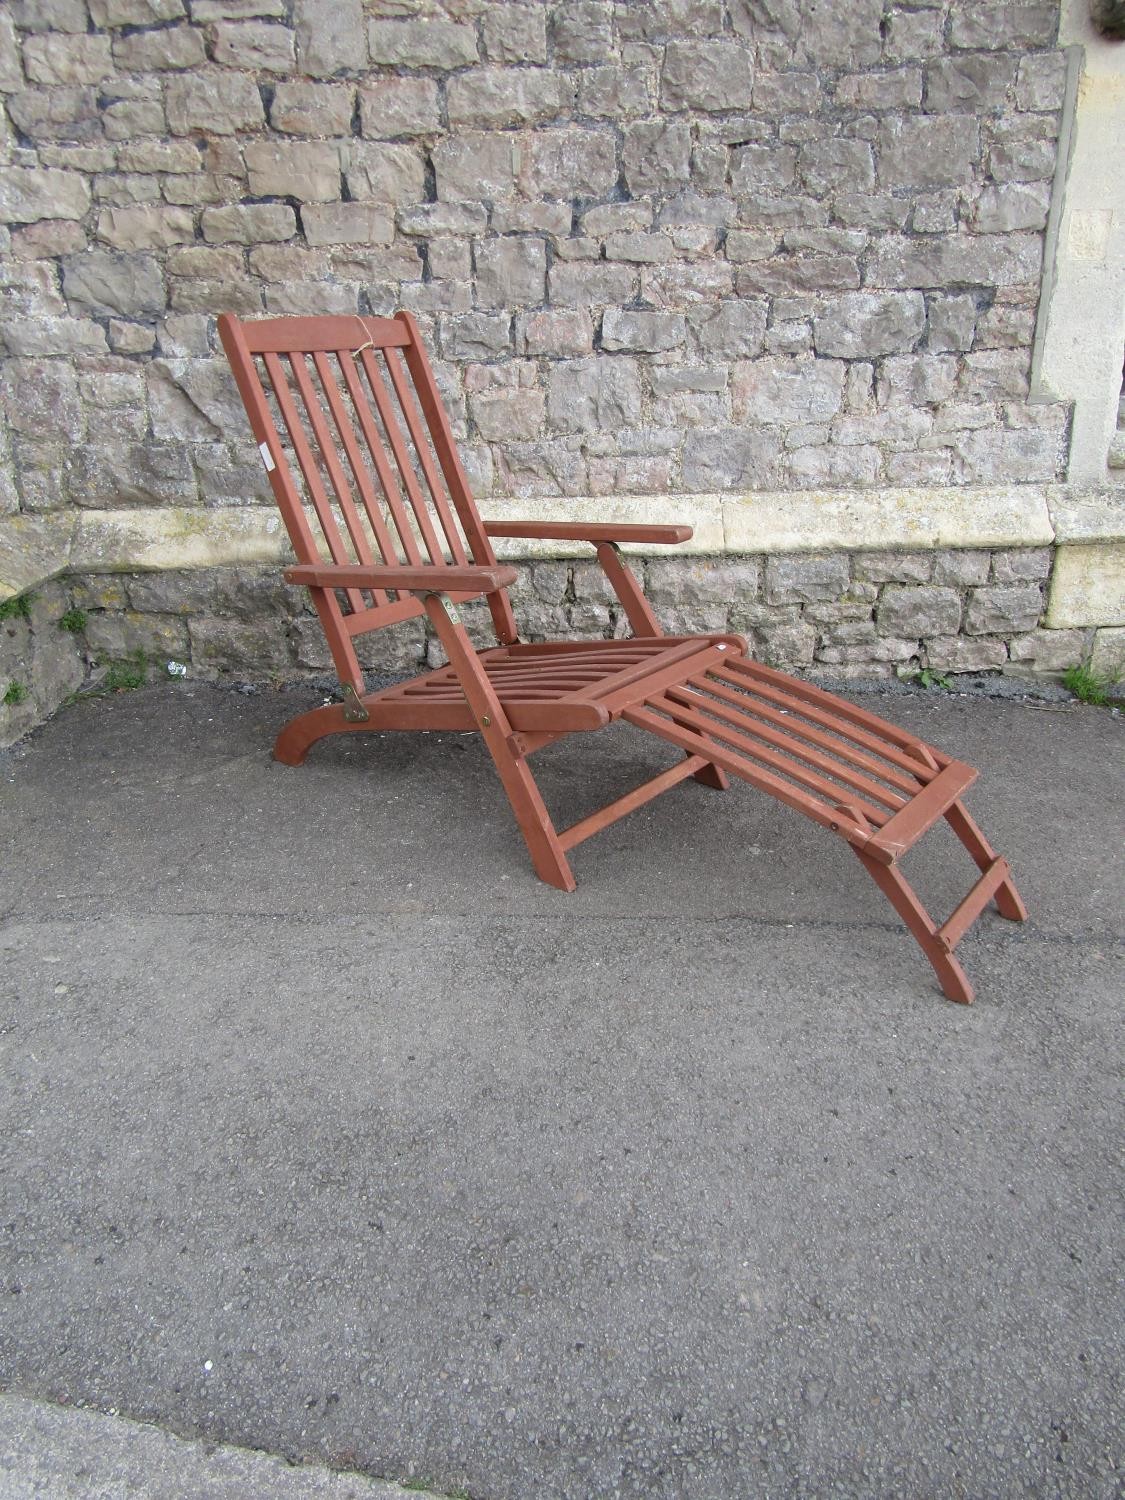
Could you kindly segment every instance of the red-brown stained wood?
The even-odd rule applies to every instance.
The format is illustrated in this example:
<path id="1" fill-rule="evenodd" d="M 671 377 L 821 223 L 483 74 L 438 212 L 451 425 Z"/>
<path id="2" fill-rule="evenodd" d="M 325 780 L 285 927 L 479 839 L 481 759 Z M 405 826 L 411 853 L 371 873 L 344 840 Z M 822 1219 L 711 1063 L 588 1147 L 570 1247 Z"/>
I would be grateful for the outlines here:
<path id="1" fill-rule="evenodd" d="M 968 1004 L 973 990 L 952 951 L 990 903 L 1012 921 L 1027 918 L 1007 862 L 997 855 L 960 801 L 977 772 L 902 729 L 826 691 L 750 660 L 744 639 L 731 633 L 667 637 L 620 551 L 621 544 L 674 545 L 690 539 L 689 527 L 543 521 L 481 522 L 414 318 L 401 312 L 392 319 L 349 317 L 267 319 L 245 325 L 228 314 L 220 318 L 220 335 L 296 555 L 285 577 L 308 587 L 340 678 L 354 696 L 298 716 L 278 736 L 273 753 L 287 765 L 301 764 L 313 744 L 327 735 L 368 731 L 476 731 L 485 741 L 540 879 L 565 891 L 575 888 L 567 852 L 625 815 L 690 778 L 721 788 L 733 776 L 845 839 L 916 940 L 949 998 Z M 635 634 L 626 639 L 521 643 L 507 591 L 518 572 L 495 558 L 491 536 L 591 544 Z M 674 748 L 680 760 L 561 832 L 557 832 L 529 769 L 528 756 L 568 733 L 595 731 L 625 720 Z M 974 886 L 939 928 L 898 868 L 899 856 L 944 818 L 980 872 Z M 353 639 L 424 612 L 449 659 L 448 665 L 368 693 Z M 475 649 L 453 606 L 465 599 L 484 599 L 491 614 L 497 645 Z"/>

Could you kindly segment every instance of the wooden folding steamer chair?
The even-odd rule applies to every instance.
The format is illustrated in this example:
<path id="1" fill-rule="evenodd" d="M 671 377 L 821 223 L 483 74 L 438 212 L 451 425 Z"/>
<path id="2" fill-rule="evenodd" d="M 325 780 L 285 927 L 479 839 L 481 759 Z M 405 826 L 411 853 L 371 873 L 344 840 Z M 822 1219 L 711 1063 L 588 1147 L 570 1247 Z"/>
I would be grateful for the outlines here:
<path id="1" fill-rule="evenodd" d="M 286 764 L 300 765 L 312 744 L 327 735 L 364 730 L 479 731 L 487 745 L 540 879 L 565 891 L 576 886 L 566 854 L 585 839 L 688 777 L 722 790 L 729 772 L 845 839 L 916 939 L 949 999 L 969 1004 L 974 992 L 953 950 L 990 901 L 1012 921 L 1027 917 L 1006 861 L 995 853 L 961 801 L 977 772 L 901 729 L 821 689 L 751 661 L 739 635 L 666 636 L 619 550 L 620 543 L 674 544 L 690 537 L 690 527 L 541 522 L 491 523 L 480 519 L 414 318 L 403 311 L 392 319 L 347 317 L 283 318 L 242 323 L 229 314 L 220 318 L 220 334 L 298 561 L 284 577 L 309 588 L 343 688 L 343 702 L 299 715 L 280 732 L 273 753 Z M 497 560 L 489 538 L 500 536 L 591 543 L 635 634 L 630 639 L 523 643 L 506 592 L 517 572 Z M 600 729 L 619 718 L 646 730 L 685 754 L 677 764 L 568 828 L 556 831 L 530 770 L 531 754 L 566 734 Z M 973 888 L 943 924 L 933 922 L 899 868 L 900 857 L 944 817 L 981 872 Z M 424 613 L 444 648 L 449 665 L 377 692 L 368 692 L 354 648 L 357 636 Z M 478 652 L 458 616 L 459 601 L 485 598 L 498 644 Z"/>

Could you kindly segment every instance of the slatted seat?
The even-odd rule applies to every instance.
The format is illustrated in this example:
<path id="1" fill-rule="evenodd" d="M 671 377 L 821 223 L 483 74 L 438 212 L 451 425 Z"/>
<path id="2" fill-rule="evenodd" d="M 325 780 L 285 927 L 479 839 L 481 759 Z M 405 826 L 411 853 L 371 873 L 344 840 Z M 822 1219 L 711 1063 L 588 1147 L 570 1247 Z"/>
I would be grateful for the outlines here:
<path id="1" fill-rule="evenodd" d="M 840 697 L 752 661 L 738 635 L 666 636 L 620 552 L 620 543 L 673 544 L 691 536 L 687 527 L 480 520 L 414 319 L 402 312 L 394 318 L 220 319 L 220 333 L 298 560 L 286 579 L 308 586 L 340 677 L 344 701 L 299 716 L 282 730 L 273 749 L 278 759 L 296 766 L 325 735 L 372 730 L 478 731 L 487 745 L 540 878 L 564 890 L 575 888 L 567 852 L 600 830 L 687 778 L 723 790 L 732 774 L 845 839 L 918 941 L 949 998 L 968 1003 L 973 990 L 952 951 L 988 904 L 1013 921 L 1027 917 L 1006 862 L 995 853 L 961 802 L 976 771 Z M 507 591 L 517 573 L 495 559 L 493 535 L 584 542 L 591 544 L 635 634 L 626 641 L 522 642 Z M 529 756 L 566 733 L 600 730 L 616 720 L 628 722 L 677 748 L 679 762 L 567 829 L 556 830 L 529 769 Z M 901 873 L 899 858 L 944 818 L 981 871 L 978 881 L 944 924 L 934 923 Z M 445 651 L 448 665 L 378 691 L 368 691 L 353 644 L 360 635 L 425 613 Z M 459 602 L 485 599 L 497 645 L 475 649 L 458 613 Z"/>

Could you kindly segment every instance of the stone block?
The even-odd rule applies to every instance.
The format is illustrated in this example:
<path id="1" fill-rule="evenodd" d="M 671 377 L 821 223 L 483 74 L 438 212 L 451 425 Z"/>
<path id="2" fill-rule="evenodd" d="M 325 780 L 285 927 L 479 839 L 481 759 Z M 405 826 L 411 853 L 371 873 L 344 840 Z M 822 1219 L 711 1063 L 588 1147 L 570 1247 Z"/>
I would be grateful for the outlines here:
<path id="1" fill-rule="evenodd" d="M 168 129 L 175 135 L 187 135 L 196 132 L 221 135 L 233 135 L 265 125 L 265 118 L 260 93 L 252 80 L 242 75 L 217 68 L 198 67 L 185 74 L 168 79 L 165 92 Z"/>
<path id="2" fill-rule="evenodd" d="M 166 301 L 163 278 L 156 258 L 146 255 L 126 255 L 107 252 L 91 251 L 85 254 L 63 258 L 63 291 L 72 312 L 79 313 L 133 315 L 163 311 Z"/>
<path id="3" fill-rule="evenodd" d="M 1056 41 L 1059 19 L 1059 7 L 1049 3 L 1026 3 L 1022 0 L 987 0 L 966 8 L 956 7 L 951 15 L 950 40 L 955 48 L 1001 51 L 1051 47 Z"/>
<path id="4" fill-rule="evenodd" d="M 423 204 L 425 168 L 419 149 L 411 145 L 376 142 L 356 142 L 344 149 L 345 176 L 349 195 L 355 201 L 373 200 L 398 206 L 407 205 L 429 233 L 462 233 L 487 221 L 487 211 L 478 203 L 466 205 L 459 216 L 451 205 Z M 406 215 L 402 220 L 405 233 L 424 232 L 405 228 Z"/>
<path id="5" fill-rule="evenodd" d="M 841 191 L 862 193 L 873 191 L 875 183 L 875 170 L 871 147 L 867 142 L 838 138 L 811 141 L 800 147 L 797 159 L 797 172 L 806 190 L 818 197 Z"/>
<path id="6" fill-rule="evenodd" d="M 482 19 L 482 31 L 487 59 L 494 63 L 546 63 L 547 52 L 545 11 L 538 7 L 527 7 L 498 4 L 485 13 Z"/>
<path id="7" fill-rule="evenodd" d="M 61 140 L 73 143 L 98 138 L 107 133 L 111 110 L 99 111 L 97 92 L 93 86 L 54 86 L 43 88 L 32 88 L 7 96 L 7 115 L 21 132 L 35 142 Z"/>
<path id="8" fill-rule="evenodd" d="M 97 238 L 115 249 L 128 251 L 163 249 L 193 240 L 194 234 L 193 216 L 186 208 L 152 204 L 143 206 L 108 208 L 99 213 L 97 225 Z"/>
<path id="9" fill-rule="evenodd" d="M 544 300 L 546 279 L 546 252 L 544 242 L 536 239 L 513 238 L 478 243 L 475 254 L 477 302 L 481 308 L 506 308 L 538 304 Z"/>
<path id="10" fill-rule="evenodd" d="M 0 167 L 0 217 L 14 223 L 30 223 L 43 219 L 77 220 L 83 218 L 90 206 L 91 196 L 87 179 L 77 172 L 14 166 Z"/>
<path id="11" fill-rule="evenodd" d="M 150 26 L 179 19 L 185 15 L 184 0 L 90 0 L 89 8 L 90 16 L 97 27 L 116 28 L 128 26 Z M 83 7 L 77 6 L 80 16 L 80 23 L 74 29 L 83 30 L 86 24 Z M 197 11 L 201 8 L 198 0 L 193 9 Z M 202 0 L 206 5 L 210 0 Z"/>
<path id="12" fill-rule="evenodd" d="M 295 64 L 294 34 L 288 27 L 259 20 L 250 20 L 241 22 L 219 23 L 215 28 L 214 61 L 227 66 L 284 75 L 293 72 Z"/>
<path id="13" fill-rule="evenodd" d="M 114 72 L 109 38 L 101 34 L 73 35 L 48 32 L 40 35 L 28 36 L 23 47 L 23 60 L 27 78 L 34 83 L 53 85 L 71 85 L 96 84 Z"/>
<path id="14" fill-rule="evenodd" d="M 1125 626 L 1125 542 L 1069 544 L 1058 547 L 1051 581 L 1048 614 L 1045 623 L 1049 628 Z"/>
<path id="15" fill-rule="evenodd" d="M 1030 183 L 1010 182 L 984 187 L 974 205 L 970 221 L 974 230 L 983 233 L 1003 233 L 1022 230 L 1043 230 L 1046 225 L 1050 199 L 1050 188 L 1048 183 Z"/>
<path id="16" fill-rule="evenodd" d="M 302 81 L 278 82 L 270 106 L 270 123 L 274 129 L 288 135 L 327 137 L 349 135 L 351 129 L 355 91 L 350 84 Z"/>
<path id="17" fill-rule="evenodd" d="M 1053 550 L 1047 547 L 1027 547 L 1014 550 L 997 551 L 992 558 L 992 581 L 1000 584 L 1028 581 L 1041 581 L 1049 578 L 1053 560 Z"/>
<path id="18" fill-rule="evenodd" d="M 0 407 L 13 431 L 37 438 L 48 432 L 60 438 L 81 439 L 85 432 L 85 417 L 74 370 L 68 364 L 55 360 L 13 358 L 5 361 L 0 369 Z"/>
<path id="19" fill-rule="evenodd" d="M 591 353 L 593 346 L 593 322 L 587 309 L 551 309 L 519 314 L 516 324 L 517 346 L 520 352 L 531 357 L 542 355 L 558 358 L 577 356 Z"/>
<path id="20" fill-rule="evenodd" d="M 1064 100 L 1066 73 L 1066 59 L 1060 51 L 1042 54 L 1030 54 L 1020 59 L 1015 94 L 1016 108 L 1022 111 L 1035 111 L 1052 112 L 1061 108 Z"/>
<path id="21" fill-rule="evenodd" d="M 749 431 L 742 427 L 722 427 L 717 429 L 692 431 L 685 436 L 682 468 L 684 485 L 689 491 L 702 492 L 749 489 L 772 489 L 778 485 L 781 453 L 780 441 L 774 434 L 761 431 Z"/>
<path id="22" fill-rule="evenodd" d="M 814 344 L 818 355 L 850 359 L 869 358 L 912 350 L 920 338 L 926 323 L 925 303 L 920 291 L 904 292 L 862 292 L 846 293 L 833 299 L 824 313 L 813 320 Z"/>
<path id="23" fill-rule="evenodd" d="M 794 146 L 769 144 L 742 146 L 733 151 L 731 180 L 734 193 L 741 195 L 767 192 L 775 193 L 792 186 L 796 178 L 797 150 Z"/>
<path id="24" fill-rule="evenodd" d="M 1016 71 L 1016 58 L 998 58 L 994 55 L 976 54 L 940 58 L 925 69 L 925 102 L 927 111 L 936 114 L 973 114 L 979 117 L 1003 109 L 1013 89 Z"/>
<path id="25" fill-rule="evenodd" d="M 857 580 L 879 584 L 886 583 L 903 583 L 916 584 L 929 582 L 935 562 L 931 553 L 875 552 L 856 554 L 853 559 L 853 572 Z"/>
<path id="26" fill-rule="evenodd" d="M 292 17 L 295 28 L 298 67 L 301 72 L 316 78 L 328 78 L 340 72 L 359 72 L 365 69 L 367 47 L 362 0 L 295 0 Z"/>
<path id="27" fill-rule="evenodd" d="M 236 243 L 246 245 L 281 242 L 292 238 L 297 232 L 296 215 L 288 204 L 246 204 L 204 209 L 200 219 L 203 238 L 210 244 Z"/>
<path id="28" fill-rule="evenodd" d="M 764 303 L 751 300 L 723 301 L 712 307 L 693 308 L 689 314 L 689 321 L 706 357 L 713 360 L 752 358 L 761 352 L 765 335 L 766 308 Z"/>
<path id="29" fill-rule="evenodd" d="M 876 608 L 876 622 L 880 633 L 901 638 L 911 638 L 958 635 L 962 610 L 960 595 L 952 588 L 938 586 L 924 587 L 889 585 L 883 590 Z"/>
<path id="30" fill-rule="evenodd" d="M 110 510 L 135 506 L 174 505 L 193 506 L 198 497 L 197 486 L 189 455 L 183 445 L 169 445 L 144 442 L 94 448 L 85 446 L 75 453 L 72 486 L 75 503 L 82 507 Z"/>
<path id="31" fill-rule="evenodd" d="M 365 136 L 382 139 L 404 136 L 414 137 L 438 132 L 439 126 L 439 112 L 437 86 L 430 78 L 383 78 L 364 85 L 359 89 L 359 98 L 362 132 Z"/>
<path id="32" fill-rule="evenodd" d="M 1009 642 L 1008 656 L 1011 664 L 1037 673 L 1060 674 L 1068 668 L 1082 663 L 1087 653 L 1087 632 L 1083 630 L 1059 630 L 1037 629 L 1029 634 L 1016 637 Z M 1112 636 L 1114 631 L 1097 633 Z M 1125 632 L 1115 632 L 1124 636 Z"/>
<path id="33" fill-rule="evenodd" d="M 95 612 L 88 615 L 84 633 L 86 645 L 95 658 L 102 664 L 134 658 L 138 653 L 147 659 L 173 659 L 184 661 L 188 654 L 188 626 L 182 619 L 151 613 L 121 612 Z"/>
<path id="34" fill-rule="evenodd" d="M 88 319 L 40 316 L 9 323 L 0 322 L 0 343 L 7 354 L 17 356 L 52 356 L 105 354 L 109 352 L 105 334 L 100 325 Z"/>
<path id="35" fill-rule="evenodd" d="M 596 0 L 568 0 L 565 4 L 557 8 L 551 18 L 551 35 L 556 61 L 563 63 L 600 63 L 613 54 L 611 6 Z"/>
<path id="36" fill-rule="evenodd" d="M 929 668 L 942 672 L 967 672 L 990 671 L 1007 663 L 1008 653 L 1005 641 L 995 639 L 954 635 L 928 638 L 925 642 L 925 662 Z"/>
<path id="37" fill-rule="evenodd" d="M 628 265 L 616 263 L 571 263 L 556 261 L 549 271 L 549 290 L 551 303 L 564 307 L 619 305 L 631 301 L 635 294 L 636 282 L 634 273 Z"/>
<path id="38" fill-rule="evenodd" d="M 374 19 L 368 25 L 368 43 L 371 61 L 378 65 L 408 68 L 456 69 L 479 60 L 475 28 L 469 24 L 420 17 L 407 19 Z"/>
<path id="39" fill-rule="evenodd" d="M 247 143 L 244 151 L 250 194 L 257 196 L 282 196 L 295 197 L 305 202 L 329 202 L 341 198 L 341 160 L 339 147 L 328 142 L 277 141 L 261 140 Z"/>
<path id="40" fill-rule="evenodd" d="M 751 108 L 754 76 L 752 52 L 745 44 L 733 39 L 728 41 L 703 42 L 699 41 L 669 42 L 665 49 L 661 80 L 661 106 L 667 110 L 689 109 L 710 112 Z"/>
<path id="41" fill-rule="evenodd" d="M 1115 685 L 1125 681 L 1125 629 L 1102 628 L 1095 632 L 1089 665 L 1095 675 Z M 1071 632 L 1042 632 L 1045 636 L 1070 635 Z M 1067 660 L 1066 665 L 1072 664 Z"/>
<path id="42" fill-rule="evenodd" d="M 652 191 L 662 193 L 670 192 L 688 182 L 690 175 L 691 131 L 687 123 L 675 121 L 642 122 L 624 126 L 623 168 L 629 191 L 633 196 Z"/>
<path id="43" fill-rule="evenodd" d="M 879 406 L 937 406 L 948 401 L 953 393 L 958 373 L 956 359 L 947 355 L 920 354 L 889 357 L 883 361 L 877 383 Z"/>
<path id="44" fill-rule="evenodd" d="M 176 26 L 119 36 L 113 43 L 114 64 L 123 72 L 178 71 L 196 68 L 204 64 L 206 55 L 202 33 L 190 26 Z"/>
<path id="45" fill-rule="evenodd" d="M 523 186 L 528 195 L 562 199 L 601 197 L 608 193 L 616 182 L 618 174 L 615 140 L 607 130 L 559 129 L 538 131 L 532 136 L 523 175 Z"/>
<path id="46" fill-rule="evenodd" d="M 557 73 L 511 68 L 479 68 L 452 76 L 447 82 L 447 110 L 451 127 L 464 125 L 490 129 L 535 124 L 566 112 L 572 100 L 572 86 Z"/>
<path id="47" fill-rule="evenodd" d="M 735 419 L 752 423 L 783 423 L 824 421 L 837 413 L 842 403 L 845 367 L 841 362 L 797 357 L 773 356 L 737 364 L 732 372 L 731 389 Z"/>
<path id="48" fill-rule="evenodd" d="M 672 259 L 674 252 L 673 240 L 668 235 L 661 233 L 619 233 L 606 236 L 605 251 L 607 260 L 628 262 L 634 264 L 664 263 Z"/>
<path id="49" fill-rule="evenodd" d="M 977 550 L 959 550 L 936 554 L 933 569 L 933 582 L 959 588 L 984 584 L 988 579 L 991 558 L 988 552 Z"/>
<path id="50" fill-rule="evenodd" d="M 988 163 L 990 174 L 998 182 L 1049 182 L 1053 176 L 1056 158 L 1056 143 L 1052 140 L 1030 139 L 1016 140 L 994 144 L 989 152 Z"/>
<path id="51" fill-rule="evenodd" d="M 883 8 L 881 0 L 850 0 L 847 5 L 827 5 L 811 8 L 797 24 L 797 35 L 801 60 L 823 68 L 836 68 L 844 58 L 853 69 L 874 66 L 881 58 Z"/>
<path id="52" fill-rule="evenodd" d="M 470 399 L 470 410 L 480 436 L 487 441 L 503 441 L 509 438 L 530 439 L 540 436 L 544 425 L 545 402 L 542 393 L 536 390 L 502 389 L 485 392 Z"/>
<path id="53" fill-rule="evenodd" d="M 260 676 L 263 672 L 284 671 L 292 665 L 288 640 L 273 620 L 249 622 L 219 618 L 201 617 L 188 620 L 192 673 L 206 676 L 218 673 L 244 673 L 249 677 Z M 143 620 L 156 617 L 140 616 Z"/>
<path id="54" fill-rule="evenodd" d="M 921 69 L 915 67 L 902 67 L 874 72 L 842 75 L 837 82 L 835 92 L 837 103 L 847 109 L 878 111 L 916 109 L 921 105 L 923 81 Z"/>
<path id="55" fill-rule="evenodd" d="M 1009 634 L 1033 629 L 1038 624 L 1043 606 L 1041 589 L 1037 583 L 1028 583 L 988 586 L 971 590 L 965 616 L 964 631 L 970 635 L 993 634 Z"/>
<path id="56" fill-rule="evenodd" d="M 655 92 L 650 72 L 639 67 L 596 66 L 582 69 L 579 75 L 578 112 L 583 116 L 617 121 L 652 114 Z"/>
<path id="57" fill-rule="evenodd" d="M 641 391 L 639 374 L 634 361 L 620 357 L 599 357 L 572 361 L 552 367 L 548 376 L 548 417 L 555 431 L 565 433 L 588 432 L 600 429 L 611 431 L 638 424 L 641 413 Z"/>
<path id="58" fill-rule="evenodd" d="M 958 434 L 954 454 L 956 477 L 967 483 L 1015 483 L 1053 480 L 1060 477 L 1065 460 L 1060 433 L 1049 429 L 1027 429 L 1007 430 L 987 429 Z"/>
<path id="59" fill-rule="evenodd" d="M 760 564 L 756 558 L 717 559 L 674 558 L 649 560 L 646 568 L 645 593 L 655 607 L 685 607 L 710 604 L 728 606 L 757 598 L 760 584 Z"/>
<path id="60" fill-rule="evenodd" d="M 301 209 L 301 220 L 308 245 L 315 247 L 330 245 L 355 244 L 374 246 L 389 246 L 394 238 L 394 212 L 387 206 L 375 203 L 340 202 L 327 204 L 308 204 Z"/>
<path id="61" fill-rule="evenodd" d="M 925 346 L 928 351 L 936 353 L 966 351 L 972 347 L 976 331 L 977 307 L 975 298 L 970 294 L 932 294 L 927 300 L 927 322 Z"/>
<path id="62" fill-rule="evenodd" d="M 888 120 L 880 127 L 878 173 L 879 185 L 886 190 L 935 187 L 960 184 L 969 180 L 980 149 L 978 123 L 972 115 L 942 115 L 907 117 Z"/>
<path id="63" fill-rule="evenodd" d="M 665 352 L 682 346 L 686 336 L 686 323 L 683 315 L 675 313 L 634 311 L 612 307 L 604 313 L 602 323 L 602 345 L 607 351 L 646 352 Z"/>

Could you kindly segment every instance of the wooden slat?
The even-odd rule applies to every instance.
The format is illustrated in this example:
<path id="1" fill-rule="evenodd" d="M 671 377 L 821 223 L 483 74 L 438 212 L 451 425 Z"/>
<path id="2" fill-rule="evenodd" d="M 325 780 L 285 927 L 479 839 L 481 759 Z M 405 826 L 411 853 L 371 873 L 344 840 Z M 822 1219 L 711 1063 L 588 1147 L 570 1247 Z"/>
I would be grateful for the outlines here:
<path id="1" fill-rule="evenodd" d="M 400 491 L 385 453 L 378 424 L 367 400 L 353 357 L 349 355 L 338 360 L 353 408 L 358 418 L 380 485 L 406 560 L 412 564 L 421 565 L 422 557 Z"/>
<path id="2" fill-rule="evenodd" d="M 686 525 L 649 525 L 626 523 L 597 523 L 542 521 L 518 521 L 504 522 L 487 520 L 482 523 L 487 535 L 497 537 L 620 543 L 679 544 L 691 539 L 693 528 Z"/>
<path id="3" fill-rule="evenodd" d="M 347 480 L 309 374 L 304 353 L 293 353 L 288 356 L 295 383 L 339 506 L 356 560 L 361 564 L 372 565 L 374 561 L 367 534 L 362 524 Z"/>
<path id="4" fill-rule="evenodd" d="M 952 951 L 990 901 L 998 889 L 1011 875 L 1010 866 L 1004 858 L 998 856 L 968 894 L 938 931 L 938 936 L 947 948 Z"/>
<path id="5" fill-rule="evenodd" d="M 729 674 L 728 680 L 767 699 L 792 714 L 798 714 L 870 750 L 906 771 L 920 782 L 927 782 L 936 773 L 921 762 L 920 757 L 908 755 L 895 744 L 857 725 L 818 703 L 798 698 L 785 690 L 790 680 L 782 677 L 782 687 L 750 670 L 758 665 L 735 659 L 726 664 L 725 672 Z M 838 701 L 829 698 L 830 703 Z"/>
<path id="6" fill-rule="evenodd" d="M 680 722 L 696 730 L 709 741 L 724 742 L 732 745 L 744 755 L 787 777 L 824 799 L 827 810 L 839 809 L 843 795 L 841 789 L 814 771 L 754 740 L 749 734 L 695 710 L 668 703 L 666 696 L 646 695 L 645 702 L 647 707 L 671 713 Z M 885 809 L 861 799 L 857 805 L 868 821 L 878 826 L 886 823 L 888 815 Z"/>
<path id="7" fill-rule="evenodd" d="M 487 565 L 495 561 L 495 554 L 481 521 L 457 448 L 431 365 L 425 353 L 416 319 L 409 312 L 401 311 L 395 316 L 410 336 L 404 355 L 449 493 L 474 560 Z M 489 597 L 488 603 L 498 640 L 503 644 L 516 642 L 518 634 L 510 600 L 505 593 Z"/>
<path id="8" fill-rule="evenodd" d="M 921 749 L 926 748 L 918 737 L 849 702 L 801 680 L 755 662 L 742 662 L 748 674 L 782 689 L 791 697 L 806 703 L 823 707 L 845 721 L 870 731 L 891 744 L 918 754 Z"/>
<path id="9" fill-rule="evenodd" d="M 722 660 L 724 653 L 714 646 L 701 645 L 699 640 L 687 640 L 667 647 L 655 660 L 643 661 L 607 677 L 598 684 L 597 697 L 612 712 L 642 697 L 647 697 L 674 682 L 679 682 L 703 670 L 713 662 Z"/>
<path id="10" fill-rule="evenodd" d="M 973 768 L 956 761 L 950 761 L 938 775 L 904 807 L 885 823 L 873 840 L 870 852 L 877 857 L 885 857 L 890 861 L 907 851 L 975 781 L 978 774 Z"/>
<path id="11" fill-rule="evenodd" d="M 312 352 L 316 350 L 355 349 L 367 341 L 377 347 L 401 347 L 409 341 L 409 335 L 396 319 L 350 316 L 294 317 L 254 320 L 240 324 L 249 351 L 255 355 L 271 353 Z"/>
<path id="12" fill-rule="evenodd" d="M 459 567 L 446 564 L 421 566 L 361 564 L 322 565 L 299 564 L 285 570 L 286 581 L 309 586 L 336 588 L 391 587 L 404 590 L 439 592 L 459 591 L 464 594 L 479 595 L 507 586 L 517 577 L 515 568 L 504 564 L 486 567 L 471 564 Z"/>
<path id="13" fill-rule="evenodd" d="M 400 407 L 405 417 L 412 441 L 454 562 L 464 564 L 468 560 L 459 528 L 450 508 L 441 479 L 437 473 L 426 434 L 419 419 L 419 413 L 410 397 L 410 390 L 400 362 L 402 356 L 386 351 L 385 360 Z"/>
<path id="14" fill-rule="evenodd" d="M 751 710 L 708 698 L 702 691 L 713 687 L 709 680 L 694 678 L 690 683 L 665 690 L 665 697 L 714 716 L 759 738 L 788 755 L 815 767 L 890 809 L 900 808 L 904 802 L 903 797 L 859 772 L 849 764 L 831 757 L 762 721 Z"/>
<path id="15" fill-rule="evenodd" d="M 420 535 L 431 562 L 436 565 L 444 562 L 443 553 L 414 473 L 404 436 L 394 412 L 390 394 L 377 368 L 374 356 L 370 350 L 362 350 L 359 356 L 401 479 L 402 488 L 408 499 Z"/>
<path id="16" fill-rule="evenodd" d="M 702 769 L 709 763 L 703 756 L 691 755 L 669 770 L 647 781 L 559 833 L 559 841 L 564 850 L 568 850 Z"/>
<path id="17" fill-rule="evenodd" d="M 360 495 L 371 530 L 383 561 L 389 565 L 396 564 L 399 559 L 387 526 L 352 422 L 349 417 L 342 393 L 333 373 L 329 355 L 317 350 L 313 357 L 316 369 Z M 349 351 L 333 351 L 338 365 L 345 359 L 352 362 Z"/>
<path id="18" fill-rule="evenodd" d="M 741 687 L 727 686 L 728 679 L 721 679 L 720 671 L 709 673 L 705 686 L 708 693 L 712 693 L 754 717 L 775 725 L 790 738 L 806 741 L 844 759 L 850 764 L 872 772 L 877 777 L 912 797 L 921 785 L 917 777 L 900 772 L 894 764 L 866 753 L 842 737 L 821 731 L 793 712 L 784 713 L 757 695 L 752 695 Z"/>
<path id="19" fill-rule="evenodd" d="M 347 548 L 340 533 L 326 492 L 296 408 L 278 354 L 266 353 L 263 361 L 271 382 L 275 398 L 304 478 L 333 561 L 345 565 L 351 561 Z M 350 590 L 347 595 L 350 608 L 357 611 L 367 607 L 360 590 Z"/>
<path id="20" fill-rule="evenodd" d="M 679 726 L 644 704 L 625 708 L 620 715 L 624 720 L 649 731 L 691 753 L 720 766 L 817 822 L 850 838 L 856 834 L 864 843 L 870 835 L 835 808 L 830 808 L 764 767 L 754 763 L 729 746 L 702 737 L 695 731 Z"/>

